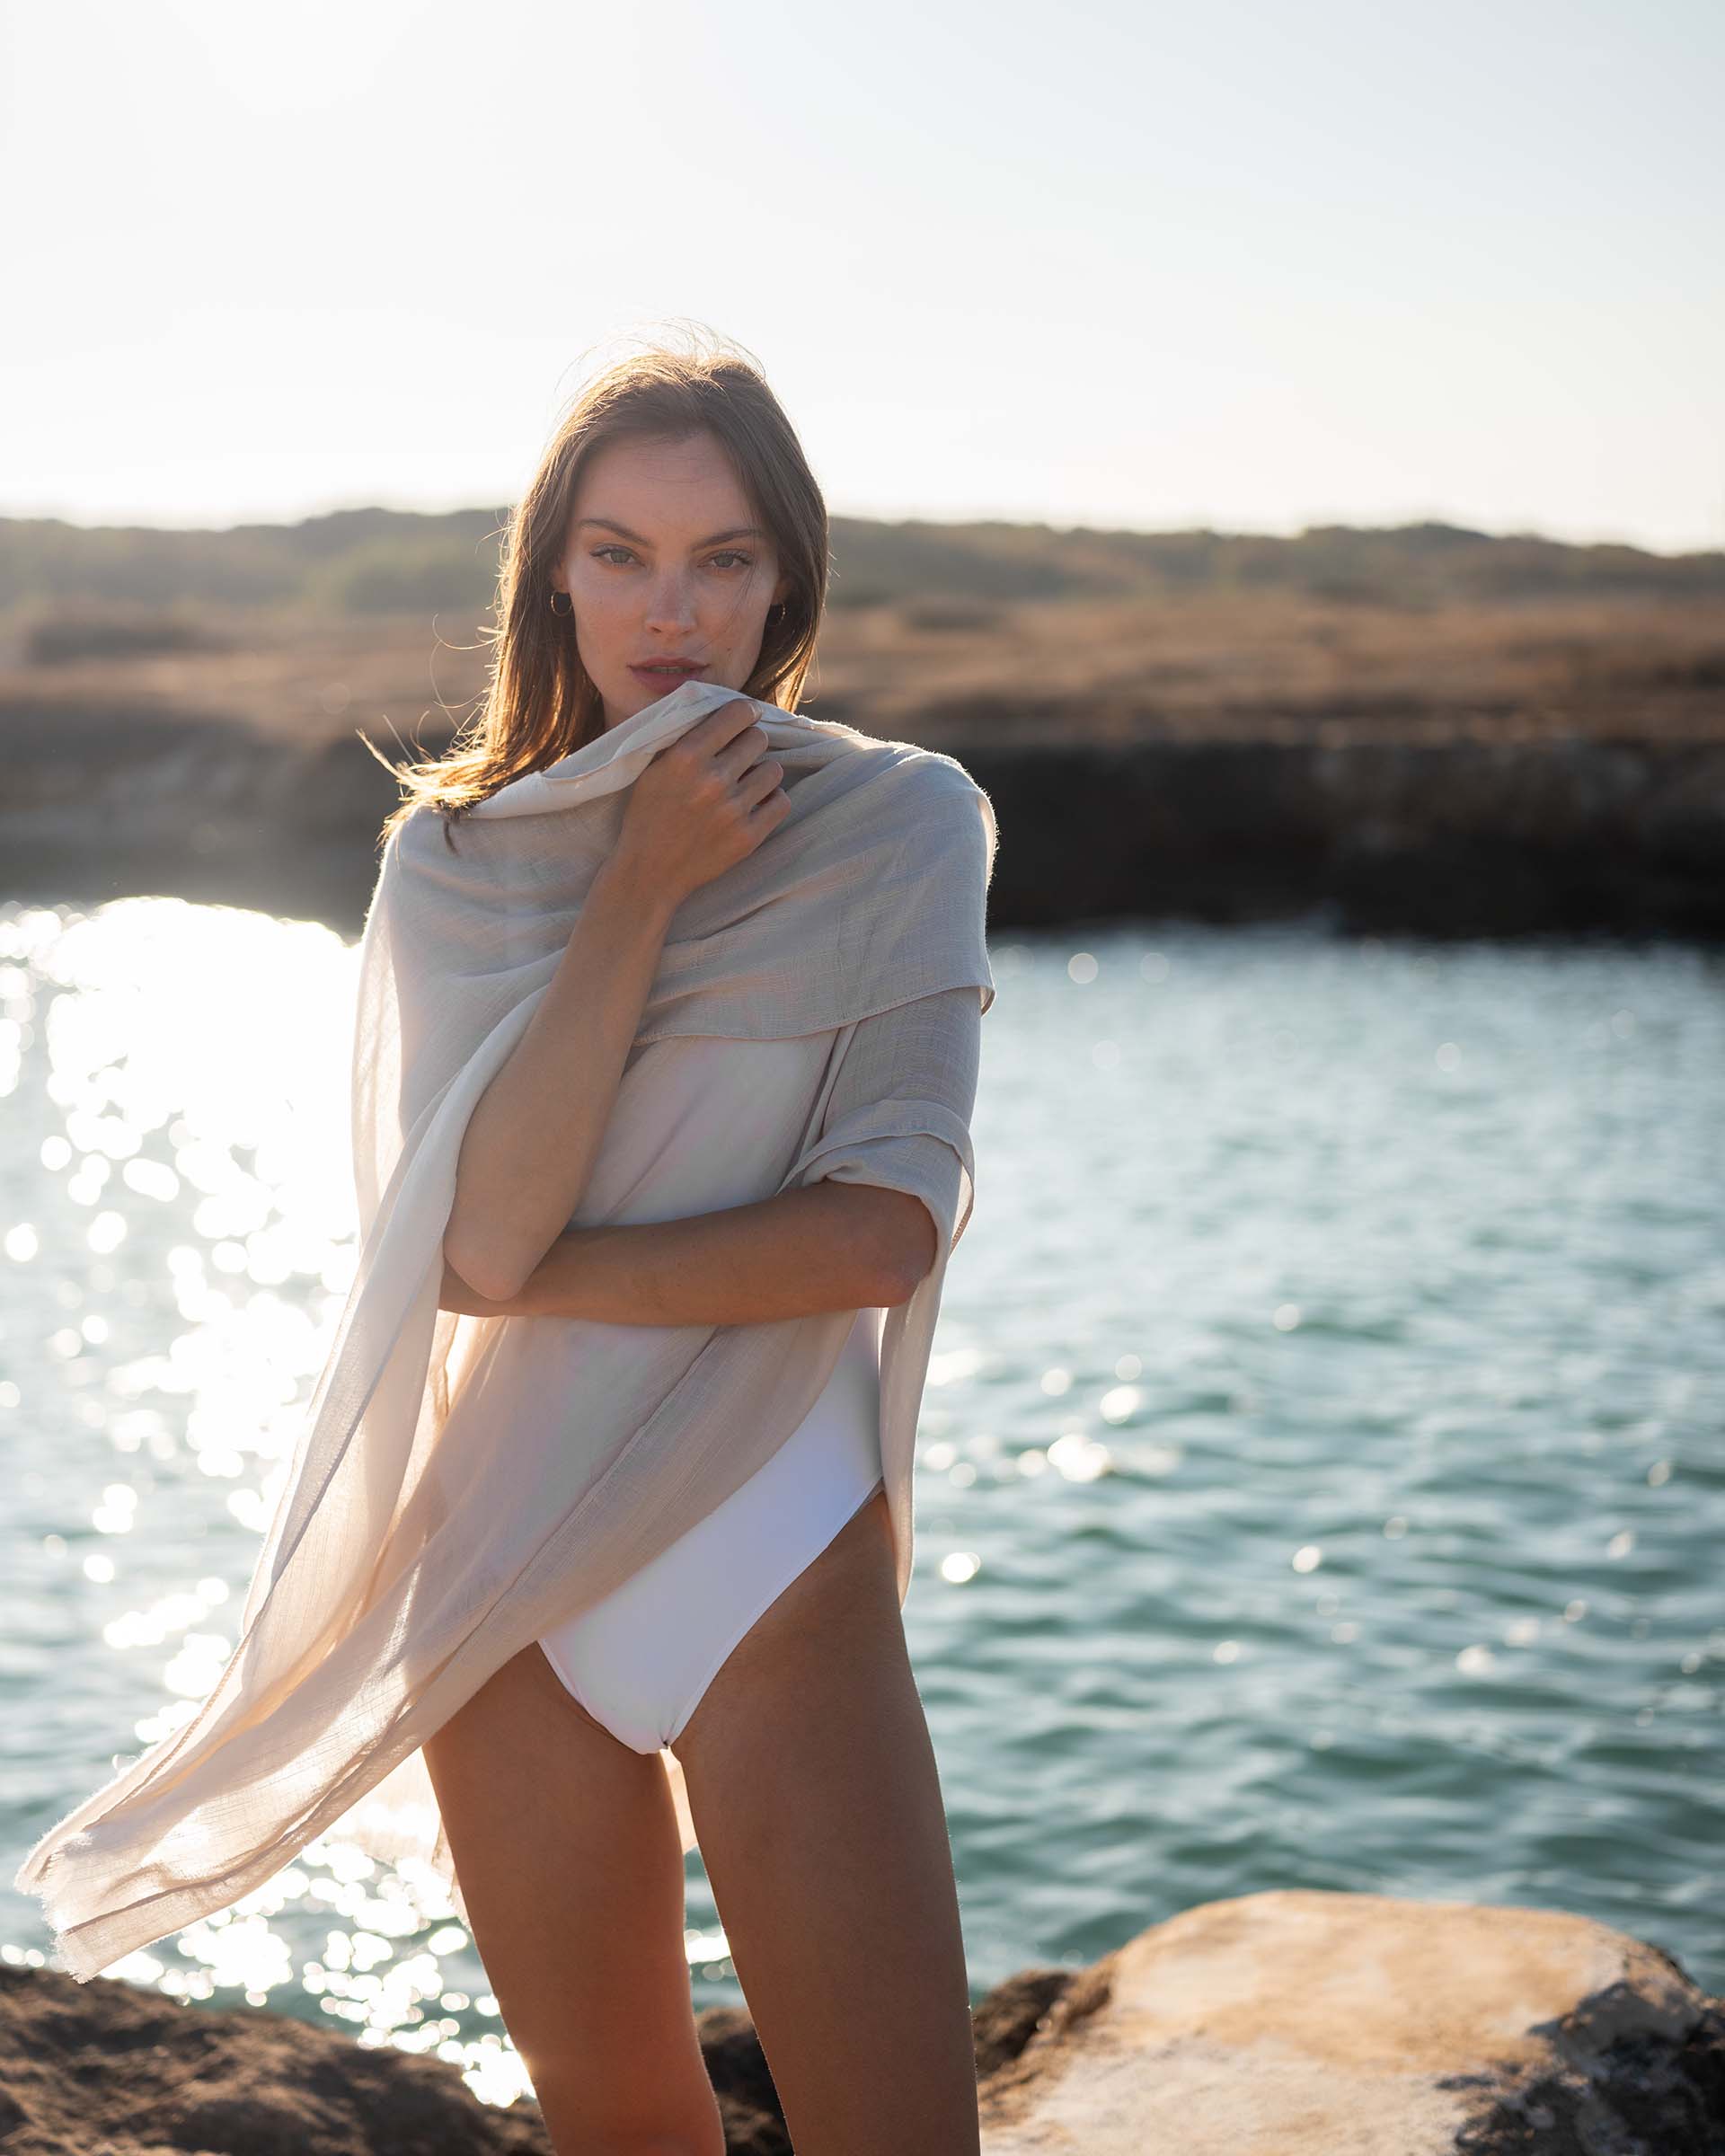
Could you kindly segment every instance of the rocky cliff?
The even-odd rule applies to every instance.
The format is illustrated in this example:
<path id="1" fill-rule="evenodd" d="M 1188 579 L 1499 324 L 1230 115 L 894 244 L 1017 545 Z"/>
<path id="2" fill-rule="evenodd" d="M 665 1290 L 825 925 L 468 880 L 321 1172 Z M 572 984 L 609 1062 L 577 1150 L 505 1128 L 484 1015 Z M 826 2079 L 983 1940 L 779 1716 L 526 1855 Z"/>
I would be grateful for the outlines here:
<path id="1" fill-rule="evenodd" d="M 993 799 L 1002 839 L 989 911 L 995 931 L 1132 916 L 1243 922 L 1326 909 L 1341 928 L 1453 936 L 1584 930 L 1725 939 L 1725 741 L 1571 738 L 1160 738 L 1085 740 L 1063 730 L 1004 732 L 974 718 L 933 723 L 911 736 L 959 756 Z M 351 731 L 271 732 L 219 715 L 80 702 L 48 713 L 0 703 L 6 785 L 0 798 L 0 896 L 89 901 L 154 892 L 322 918 L 356 933 L 375 873 L 376 834 L 398 794 L 388 774 Z"/>

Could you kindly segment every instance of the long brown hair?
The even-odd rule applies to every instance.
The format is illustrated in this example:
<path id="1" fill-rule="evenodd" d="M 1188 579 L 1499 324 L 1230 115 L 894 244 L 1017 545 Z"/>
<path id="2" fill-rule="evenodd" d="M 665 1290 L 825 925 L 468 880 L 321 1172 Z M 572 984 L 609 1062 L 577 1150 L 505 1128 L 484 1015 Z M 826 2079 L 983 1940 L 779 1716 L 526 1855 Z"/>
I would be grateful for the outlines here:
<path id="1" fill-rule="evenodd" d="M 365 746 L 401 782 L 404 798 L 384 824 L 379 845 L 421 805 L 441 812 L 447 838 L 455 817 L 510 781 L 571 754 L 604 731 L 603 701 L 579 659 L 572 620 L 550 611 L 551 570 L 562 558 L 577 485 L 586 462 L 601 446 L 620 439 L 681 440 L 702 429 L 716 437 L 732 462 L 754 517 L 771 533 L 786 585 L 783 613 L 766 624 L 758 659 L 741 693 L 794 711 L 812 665 L 827 581 L 829 526 L 827 507 L 784 411 L 751 358 L 717 344 L 684 352 L 660 345 L 615 362 L 577 393 L 509 522 L 500 558 L 494 624 L 481 628 L 494 647 L 480 705 L 440 757 L 397 766 L 367 741 Z"/>

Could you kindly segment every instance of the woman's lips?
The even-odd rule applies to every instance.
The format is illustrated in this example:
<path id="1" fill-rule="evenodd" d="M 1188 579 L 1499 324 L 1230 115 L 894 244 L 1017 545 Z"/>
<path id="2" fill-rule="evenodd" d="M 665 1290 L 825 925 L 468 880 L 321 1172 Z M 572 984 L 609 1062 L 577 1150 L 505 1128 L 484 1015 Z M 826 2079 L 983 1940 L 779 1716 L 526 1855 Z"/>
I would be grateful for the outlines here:
<path id="1" fill-rule="evenodd" d="M 701 676 L 707 669 L 703 667 L 656 667 L 645 666 L 632 666 L 630 670 L 641 681 L 662 690 L 668 690 L 686 680 Z"/>

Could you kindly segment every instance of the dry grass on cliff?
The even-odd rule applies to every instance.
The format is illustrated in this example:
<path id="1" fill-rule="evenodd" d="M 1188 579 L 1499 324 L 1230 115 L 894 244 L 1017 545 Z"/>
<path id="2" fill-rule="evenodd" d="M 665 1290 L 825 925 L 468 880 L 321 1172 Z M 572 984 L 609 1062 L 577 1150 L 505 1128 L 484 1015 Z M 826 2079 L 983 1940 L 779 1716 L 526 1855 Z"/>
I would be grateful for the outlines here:
<path id="1" fill-rule="evenodd" d="M 1269 589 L 1017 601 L 944 598 L 844 608 L 830 614 L 809 711 L 882 734 L 957 739 L 978 731 L 1010 738 L 1520 739 L 1561 735 L 1638 739 L 1725 739 L 1725 626 L 1711 604 L 1623 595 L 1391 605 Z M 266 732 L 332 738 L 359 728 L 388 749 L 395 734 L 438 744 L 482 688 L 487 647 L 466 621 L 222 608 L 206 644 L 32 660 L 18 637 L 0 655 L 0 710 L 17 718 L 100 711 L 218 716 Z"/>

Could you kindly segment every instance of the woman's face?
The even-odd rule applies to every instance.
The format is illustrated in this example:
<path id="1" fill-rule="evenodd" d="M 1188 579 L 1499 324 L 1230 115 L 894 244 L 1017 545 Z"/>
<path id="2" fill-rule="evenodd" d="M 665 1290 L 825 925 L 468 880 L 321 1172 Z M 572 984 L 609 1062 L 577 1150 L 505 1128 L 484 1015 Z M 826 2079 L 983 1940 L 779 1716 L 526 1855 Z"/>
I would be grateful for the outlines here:
<path id="1" fill-rule="evenodd" d="M 552 582 L 572 599 L 572 630 L 582 663 L 601 695 L 607 730 L 670 692 L 690 673 L 639 671 L 653 659 L 693 659 L 699 678 L 740 690 L 757 661 L 768 608 L 789 588 L 767 531 L 759 527 L 719 439 L 703 430 L 677 442 L 623 440 L 607 444 L 586 461 L 572 504 L 563 557 L 552 570 Z"/>

